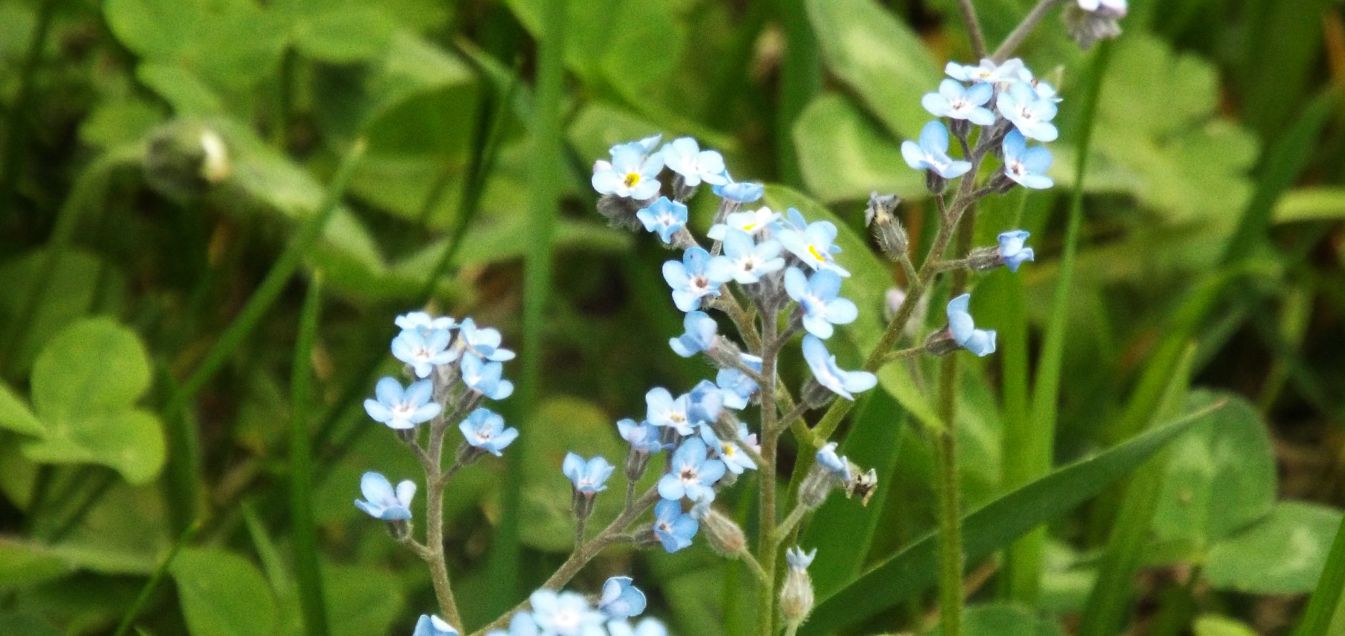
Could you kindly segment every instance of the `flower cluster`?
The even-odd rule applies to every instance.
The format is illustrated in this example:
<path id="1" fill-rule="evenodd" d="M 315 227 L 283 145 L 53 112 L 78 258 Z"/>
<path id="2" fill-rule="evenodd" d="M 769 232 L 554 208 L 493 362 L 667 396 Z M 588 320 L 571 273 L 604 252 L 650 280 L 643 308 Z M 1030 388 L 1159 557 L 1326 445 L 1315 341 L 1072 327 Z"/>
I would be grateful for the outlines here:
<path id="1" fill-rule="evenodd" d="M 646 606 L 646 598 L 629 577 L 618 576 L 607 579 L 598 598 L 593 600 L 574 592 L 557 592 L 546 589 L 537 590 L 529 598 L 530 610 L 517 612 L 511 617 L 507 628 L 490 631 L 487 636 L 667 636 L 666 626 L 655 619 L 647 618 L 632 626 L 629 620 L 643 613 Z"/>

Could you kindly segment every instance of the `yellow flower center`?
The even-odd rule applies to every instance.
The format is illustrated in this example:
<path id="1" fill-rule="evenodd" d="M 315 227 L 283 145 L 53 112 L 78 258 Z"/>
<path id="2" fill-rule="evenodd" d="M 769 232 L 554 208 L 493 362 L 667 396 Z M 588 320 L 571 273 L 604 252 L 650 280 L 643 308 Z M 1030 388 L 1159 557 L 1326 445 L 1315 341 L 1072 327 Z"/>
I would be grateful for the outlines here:
<path id="1" fill-rule="evenodd" d="M 828 259 L 817 250 L 816 246 L 809 244 L 808 247 L 808 251 L 813 257 L 819 261 L 825 261 Z"/>
<path id="2" fill-rule="evenodd" d="M 628 188 L 632 188 L 640 182 L 642 176 L 637 172 L 629 172 L 624 179 L 624 185 Z"/>

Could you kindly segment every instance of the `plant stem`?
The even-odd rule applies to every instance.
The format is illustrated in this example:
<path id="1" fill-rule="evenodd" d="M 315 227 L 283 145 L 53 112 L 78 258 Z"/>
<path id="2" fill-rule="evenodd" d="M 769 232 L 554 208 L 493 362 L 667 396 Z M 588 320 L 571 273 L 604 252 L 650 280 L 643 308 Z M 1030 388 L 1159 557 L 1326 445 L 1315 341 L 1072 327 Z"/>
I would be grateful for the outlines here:
<path id="1" fill-rule="evenodd" d="M 129 607 L 127 609 L 114 632 L 114 636 L 123 636 L 127 633 L 135 619 L 148 601 L 150 596 L 160 583 L 182 547 L 191 541 L 200 529 L 200 523 L 192 523 L 183 532 Z"/>
<path id="2" fill-rule="evenodd" d="M 771 636 L 774 632 L 774 581 L 776 545 L 774 539 L 776 524 L 776 456 L 779 433 L 776 429 L 777 406 L 775 402 L 777 377 L 776 364 L 778 357 L 777 314 L 772 307 L 769 311 L 763 310 L 761 317 L 762 349 L 762 376 L 765 381 L 761 385 L 761 399 L 762 463 L 759 469 L 760 488 L 758 534 L 758 560 L 763 568 L 765 584 L 758 589 L 758 632 L 763 636 Z"/>
<path id="3" fill-rule="evenodd" d="M 917 346 L 890 352 L 887 353 L 884 359 L 885 363 L 917 356 L 925 352 L 925 348 L 921 346 Z"/>
<path id="4" fill-rule="evenodd" d="M 426 545 L 429 550 L 424 559 L 431 571 L 431 578 L 438 603 L 445 618 L 451 624 L 461 627 L 462 623 L 452 590 L 447 567 L 443 536 L 443 493 L 445 482 L 445 473 L 441 470 L 444 439 L 448 422 L 441 417 L 432 422 L 429 445 L 432 463 L 431 472 L 427 474 L 427 528 Z"/>
<path id="5" fill-rule="evenodd" d="M 1022 43 L 1051 9 L 1063 0 L 1041 0 L 1029 12 L 1022 22 L 1017 26 L 994 52 L 991 58 L 999 64 L 1009 57 Z"/>
<path id="6" fill-rule="evenodd" d="M 763 568 L 758 560 L 744 547 L 737 556 L 745 563 L 746 563 L 753 572 L 762 586 L 768 589 L 773 588 L 773 582 L 771 577 Z"/>
<path id="7" fill-rule="evenodd" d="M 772 540 L 778 545 L 784 541 L 809 511 L 805 506 L 797 505 L 791 511 L 780 525 L 776 529 Z"/>
<path id="8" fill-rule="evenodd" d="M 979 60 L 987 56 L 987 49 L 984 34 L 980 25 L 972 0 L 958 0 L 959 11 L 969 36 L 975 58 Z"/>

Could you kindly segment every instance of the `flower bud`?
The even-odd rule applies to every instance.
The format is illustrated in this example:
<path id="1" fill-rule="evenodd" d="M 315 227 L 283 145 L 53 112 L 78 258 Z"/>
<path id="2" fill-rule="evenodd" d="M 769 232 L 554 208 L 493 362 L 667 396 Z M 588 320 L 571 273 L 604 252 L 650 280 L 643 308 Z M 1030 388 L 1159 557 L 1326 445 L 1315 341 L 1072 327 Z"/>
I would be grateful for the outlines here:
<path id="1" fill-rule="evenodd" d="M 889 259 L 896 261 L 907 252 L 909 245 L 906 232 L 893 213 L 901 199 L 895 195 L 880 196 L 872 192 L 866 212 L 866 221 L 882 251 Z"/>
<path id="2" fill-rule="evenodd" d="M 926 187 L 929 192 L 936 195 L 944 193 L 947 187 L 947 179 L 946 179 L 933 170 L 926 170 Z"/>
<path id="3" fill-rule="evenodd" d="M 147 184 L 161 195 L 177 200 L 190 200 L 205 194 L 211 187 L 225 181 L 232 172 L 229 150 L 223 138 L 212 129 L 198 122 L 179 121 L 160 126 L 149 137 L 143 168 Z"/>
<path id="4" fill-rule="evenodd" d="M 627 459 L 624 468 L 624 473 L 627 479 L 633 482 L 638 482 L 647 468 L 651 455 L 651 453 L 632 447 L 628 453 Z"/>
<path id="5" fill-rule="evenodd" d="M 1111 9 L 1104 5 L 1099 7 L 1096 11 L 1089 11 L 1081 8 L 1072 2 L 1062 13 L 1066 31 L 1082 49 L 1087 49 L 1100 40 L 1116 38 L 1122 33 L 1118 20 L 1124 16 L 1125 12 Z"/>
<path id="6" fill-rule="evenodd" d="M 787 624 L 795 627 L 805 621 L 814 605 L 814 591 L 807 568 L 815 557 L 816 550 L 806 554 L 799 547 L 789 548 L 786 555 L 789 566 L 780 594 L 780 607 L 782 616 Z"/>
<path id="7" fill-rule="evenodd" d="M 645 206 L 643 202 L 624 197 L 608 194 L 603 196 L 598 200 L 596 208 L 599 214 L 608 220 L 610 226 L 631 231 L 637 231 L 643 228 L 635 213 Z"/>
<path id="8" fill-rule="evenodd" d="M 806 475 L 799 489 L 799 504 L 808 510 L 815 510 L 823 504 L 827 497 L 840 483 L 832 472 L 819 464 L 814 464 Z"/>
<path id="9" fill-rule="evenodd" d="M 733 520 L 712 507 L 699 505 L 692 509 L 692 514 L 698 517 L 709 546 L 717 553 L 727 558 L 737 558 L 746 548 L 746 539 L 742 530 Z M 727 477 L 733 473 L 726 473 Z"/>

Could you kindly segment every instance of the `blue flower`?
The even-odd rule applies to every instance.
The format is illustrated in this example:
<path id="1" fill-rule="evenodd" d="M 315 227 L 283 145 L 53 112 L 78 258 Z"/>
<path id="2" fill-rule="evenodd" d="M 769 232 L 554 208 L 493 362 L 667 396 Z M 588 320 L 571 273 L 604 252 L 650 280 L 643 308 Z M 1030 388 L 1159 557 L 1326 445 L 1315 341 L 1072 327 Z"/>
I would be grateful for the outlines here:
<path id="1" fill-rule="evenodd" d="M 968 121 L 981 126 L 991 126 L 996 120 L 995 114 L 985 106 L 993 96 L 994 90 L 993 85 L 986 83 L 977 83 L 968 88 L 958 81 L 951 79 L 944 79 L 940 84 L 938 92 L 928 93 L 922 99 L 922 107 L 935 116 Z"/>
<path id="2" fill-rule="evenodd" d="M 847 371 L 840 369 L 834 357 L 827 350 L 822 340 L 810 334 L 804 336 L 802 342 L 802 353 L 814 376 L 818 383 L 846 399 L 853 400 L 853 393 L 869 390 L 878 383 L 875 374 L 864 371 Z"/>
<path id="3" fill-rule="evenodd" d="M 669 340 L 670 347 L 681 357 L 688 358 L 709 350 L 713 347 L 717 338 L 717 323 L 703 311 L 691 311 L 684 316 L 684 326 L 685 332 L 680 336 Z"/>
<path id="4" fill-rule="evenodd" d="M 808 224 L 802 231 L 789 226 L 778 231 L 778 239 L 784 247 L 806 265 L 815 270 L 830 270 L 843 277 L 849 277 L 850 273 L 835 262 L 834 255 L 842 250 L 834 244 L 837 233 L 837 227 L 829 221 L 819 221 Z M 790 209 L 790 225 L 794 225 L 797 220 L 792 217 L 797 211 Z"/>
<path id="5" fill-rule="evenodd" d="M 711 226 L 707 233 L 708 238 L 723 241 L 729 230 L 739 230 L 753 236 L 759 235 L 766 231 L 780 219 L 780 215 L 765 205 L 755 210 L 730 213 L 725 218 L 724 223 L 718 223 Z"/>
<path id="6" fill-rule="evenodd" d="M 848 459 L 838 456 L 836 452 L 837 442 L 829 442 L 818 450 L 815 457 L 818 464 L 826 469 L 839 479 L 848 482 L 851 478 Z"/>
<path id="7" fill-rule="evenodd" d="M 710 254 L 701 247 L 691 247 L 685 251 L 682 261 L 668 261 L 664 263 L 662 271 L 666 282 L 670 285 L 674 302 L 678 309 L 685 312 L 699 309 L 703 297 L 710 296 L 718 296 L 720 287 L 729 279 L 712 277 L 707 268 L 711 259 Z"/>
<path id="8" fill-rule="evenodd" d="M 1017 58 L 1010 59 L 1001 64 L 996 64 L 992 59 L 986 58 L 980 61 L 979 65 L 961 65 L 950 61 L 945 68 L 946 74 L 955 79 L 963 81 L 982 82 L 993 84 L 1020 79 L 1026 70 L 1021 60 Z"/>
<path id="9" fill-rule="evenodd" d="M 723 462 L 708 458 L 707 447 L 704 441 L 699 438 L 692 437 L 685 440 L 673 454 L 670 460 L 670 470 L 659 481 L 657 486 L 660 497 L 669 500 L 679 500 L 684 496 L 694 502 L 713 501 L 715 494 L 713 486 L 725 473 L 726 468 Z"/>
<path id="10" fill-rule="evenodd" d="M 713 279 L 731 279 L 743 285 L 758 283 L 762 276 L 778 271 L 784 267 L 785 261 L 779 256 L 783 247 L 778 241 L 770 239 L 763 240 L 760 244 L 754 244 L 753 238 L 745 232 L 735 229 L 729 229 L 723 239 L 724 254 L 711 259 L 708 270 Z"/>
<path id="11" fill-rule="evenodd" d="M 465 385 L 472 390 L 492 400 L 503 400 L 512 394 L 514 390 L 514 384 L 508 380 L 502 379 L 502 364 L 498 362 L 486 362 L 474 355 L 465 355 L 461 363 L 461 376 Z"/>
<path id="12" fill-rule="evenodd" d="M 614 576 L 606 580 L 603 586 L 600 598 L 597 604 L 599 610 L 606 614 L 609 619 L 623 619 L 637 616 L 643 613 L 646 607 L 646 598 L 643 592 L 633 585 L 633 581 L 630 577 L 622 576 Z"/>
<path id="13" fill-rule="evenodd" d="M 649 153 L 639 141 L 616 146 L 611 149 L 611 162 L 600 160 L 594 162 L 591 184 L 599 194 L 608 194 L 638 200 L 647 200 L 658 194 L 661 186 L 657 178 L 664 165 L 662 153 Z"/>
<path id="14" fill-rule="evenodd" d="M 764 188 L 762 184 L 754 182 L 740 182 L 734 181 L 726 170 L 724 174 L 725 183 L 711 186 L 714 194 L 726 200 L 740 204 L 752 203 L 760 199 L 764 194 Z"/>
<path id="15" fill-rule="evenodd" d="M 487 636 L 541 636 L 541 632 L 532 614 L 526 611 L 519 611 L 512 616 L 507 631 L 498 629 L 487 632 Z"/>
<path id="16" fill-rule="evenodd" d="M 416 311 L 400 315 L 395 318 L 395 325 L 403 330 L 409 330 L 416 329 L 425 331 L 442 330 L 451 330 L 457 326 L 455 319 L 449 316 L 435 317 L 426 312 Z"/>
<path id="17" fill-rule="evenodd" d="M 634 451 L 642 453 L 653 453 L 660 452 L 663 448 L 659 429 L 647 422 L 638 422 L 628 417 L 617 422 L 618 431 L 621 437 L 629 443 Z"/>
<path id="18" fill-rule="evenodd" d="M 361 481 L 361 489 L 364 500 L 355 500 L 355 506 L 378 520 L 391 521 L 408 520 L 412 517 L 410 506 L 417 489 L 416 484 L 408 479 L 398 483 L 395 490 L 387 478 L 379 473 L 371 471 L 363 474 Z"/>
<path id="19" fill-rule="evenodd" d="M 1044 142 L 1054 141 L 1058 136 L 1058 130 L 1051 122 L 1057 112 L 1057 105 L 1052 99 L 1040 97 L 1028 82 L 1015 82 L 1008 89 L 999 93 L 996 104 L 998 110 L 1003 117 L 1011 122 L 1024 137 Z"/>
<path id="20" fill-rule="evenodd" d="M 1085 11 L 1094 12 L 1105 12 L 1114 17 L 1124 17 L 1128 11 L 1128 4 L 1127 0 L 1077 0 L 1078 6 Z"/>
<path id="21" fill-rule="evenodd" d="M 736 475 L 742 474 L 744 470 L 757 468 L 753 459 L 745 453 L 736 441 L 721 439 L 710 426 L 705 426 L 700 428 L 700 436 L 709 450 L 714 453 L 715 457 L 724 464 L 725 468 Z"/>
<path id="22" fill-rule="evenodd" d="M 666 388 L 656 387 L 647 391 L 646 398 L 647 410 L 646 419 L 650 424 L 657 427 L 675 429 L 679 435 L 686 436 L 692 434 L 693 430 L 689 412 L 689 396 L 683 395 L 674 399 Z"/>
<path id="23" fill-rule="evenodd" d="M 404 389 L 398 381 L 391 377 L 384 377 L 376 384 L 375 393 L 376 399 L 365 399 L 364 407 L 371 418 L 386 425 L 391 428 L 401 430 L 410 429 L 439 415 L 442 410 L 441 405 L 431 401 L 433 396 L 433 383 L 429 379 L 414 382 Z"/>
<path id="24" fill-rule="evenodd" d="M 658 200 L 648 206 L 637 211 L 636 216 L 643 224 L 647 231 L 657 233 L 664 244 L 670 244 L 674 235 L 685 226 L 688 218 L 688 209 L 684 204 L 670 200 L 665 196 L 660 196 Z"/>
<path id="25" fill-rule="evenodd" d="M 1032 248 L 1025 246 L 1025 241 L 1030 236 L 1029 232 L 1022 230 L 1013 230 L 998 234 L 999 252 L 1001 260 L 1011 271 L 1016 272 L 1023 261 L 1034 261 L 1034 252 Z"/>
<path id="26" fill-rule="evenodd" d="M 699 528 L 699 522 L 691 515 L 683 513 L 681 503 L 675 500 L 663 499 L 655 505 L 654 510 L 655 519 L 653 525 L 653 532 L 662 544 L 666 552 L 673 553 L 691 545 L 693 539 Z"/>
<path id="27" fill-rule="evenodd" d="M 951 300 L 947 303 L 948 330 L 955 342 L 981 358 L 995 352 L 996 331 L 975 329 L 974 322 L 969 310 L 970 294 L 963 294 Z"/>
<path id="28" fill-rule="evenodd" d="M 610 621 L 607 626 L 610 636 L 668 636 L 668 630 L 666 626 L 655 618 L 645 618 L 633 627 L 627 621 Z"/>
<path id="29" fill-rule="evenodd" d="M 562 471 L 571 481 L 575 490 L 582 493 L 589 494 L 600 492 L 606 489 L 605 483 L 614 470 L 614 466 L 601 456 L 596 456 L 586 461 L 579 455 L 569 451 L 563 461 Z"/>
<path id="30" fill-rule="evenodd" d="M 738 369 L 726 368 L 719 371 L 716 377 L 716 384 L 720 389 L 724 398 L 723 405 L 728 408 L 738 410 L 746 408 L 751 398 L 755 395 L 759 388 L 756 382 L 749 376 Z M 760 357 L 747 354 L 740 354 L 740 358 L 746 366 L 759 372 L 763 363 Z"/>
<path id="31" fill-rule="evenodd" d="M 790 298 L 798 302 L 803 314 L 802 323 L 808 332 L 820 338 L 829 338 L 834 332 L 833 324 L 840 325 L 849 324 L 858 318 L 858 309 L 852 301 L 838 296 L 840 290 L 842 279 L 832 271 L 825 270 L 814 272 L 810 278 L 797 268 L 790 268 L 785 275 L 785 288 Z"/>
<path id="32" fill-rule="evenodd" d="M 723 407 L 724 399 L 722 393 L 715 384 L 703 379 L 687 393 L 687 416 L 696 425 L 705 425 L 712 424 L 721 414 Z"/>
<path id="33" fill-rule="evenodd" d="M 901 146 L 903 157 L 910 167 L 917 170 L 931 170 L 947 180 L 962 176 L 972 168 L 970 162 L 952 159 L 948 154 L 949 144 L 949 137 L 947 129 L 942 122 L 935 120 L 926 124 L 921 131 L 918 142 L 907 140 Z"/>
<path id="34" fill-rule="evenodd" d="M 438 616 L 421 614 L 416 624 L 413 636 L 459 636 L 459 632 L 445 621 Z"/>
<path id="35" fill-rule="evenodd" d="M 1028 148 L 1024 136 L 1018 130 L 1012 130 L 1006 136 L 1002 144 L 1005 176 L 1028 189 L 1046 189 L 1053 186 L 1053 180 L 1045 174 L 1052 162 L 1052 155 L 1045 147 Z"/>
<path id="36" fill-rule="evenodd" d="M 685 185 L 693 187 L 698 185 L 703 181 L 712 185 L 722 185 L 728 182 L 723 157 L 719 152 L 711 150 L 701 150 L 695 139 L 688 137 L 683 137 L 672 141 L 662 149 L 665 165 L 671 170 L 682 176 Z"/>
<path id="37" fill-rule="evenodd" d="M 606 619 L 604 614 L 593 609 L 588 600 L 582 595 L 572 592 L 555 592 L 544 588 L 532 593 L 529 600 L 532 608 L 532 617 L 541 633 L 546 636 L 600 636 L 604 634 L 603 624 Z"/>
<path id="38" fill-rule="evenodd" d="M 459 429 L 469 445 L 487 452 L 499 457 L 504 449 L 516 439 L 519 433 L 517 429 L 505 426 L 503 417 L 484 407 L 480 407 L 472 411 L 459 425 Z"/>
<path id="39" fill-rule="evenodd" d="M 500 332 L 492 328 L 477 328 L 474 322 L 470 317 L 461 322 L 457 347 L 465 350 L 483 359 L 496 362 L 502 362 L 512 360 L 515 356 L 515 352 L 500 347 L 502 339 Z"/>
<path id="40" fill-rule="evenodd" d="M 794 570 L 803 571 L 809 567 L 815 558 L 817 551 L 816 549 L 805 553 L 798 545 L 787 549 L 786 558 L 789 567 Z"/>
<path id="41" fill-rule="evenodd" d="M 450 363 L 457 359 L 458 352 L 449 348 L 452 336 L 448 330 L 424 330 L 417 328 L 403 331 L 391 341 L 391 353 L 399 360 L 411 366 L 416 376 L 420 378 L 427 378 L 436 366 Z"/>

